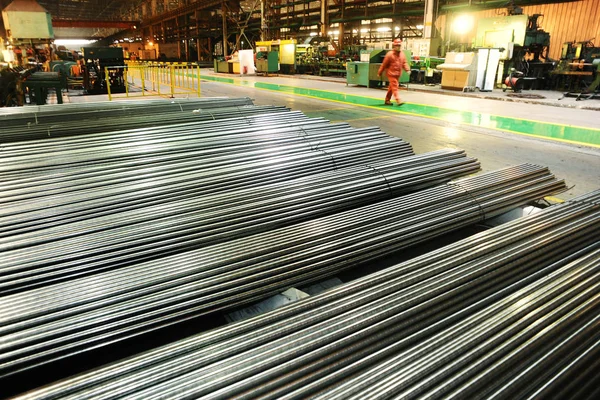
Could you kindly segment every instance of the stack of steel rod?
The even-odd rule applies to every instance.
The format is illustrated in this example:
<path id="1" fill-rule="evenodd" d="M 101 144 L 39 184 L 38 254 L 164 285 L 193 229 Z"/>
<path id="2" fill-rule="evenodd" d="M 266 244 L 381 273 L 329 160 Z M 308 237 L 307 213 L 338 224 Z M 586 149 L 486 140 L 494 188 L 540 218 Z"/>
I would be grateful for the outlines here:
<path id="1" fill-rule="evenodd" d="M 165 115 L 155 115 L 144 117 L 138 121 L 128 119 L 113 119 L 106 123 L 92 122 L 85 126 L 76 126 L 66 123 L 64 127 L 58 124 L 53 124 L 46 126 L 37 126 L 26 129 L 14 128 L 17 133 L 0 134 L 0 140 L 4 143 L 9 143 L 23 141 L 38 140 L 57 137 L 64 137 L 85 136 L 97 133 L 122 131 L 126 129 L 131 130 L 138 130 L 144 128 L 175 126 L 183 126 L 203 122 L 208 123 L 228 119 L 237 118 L 242 119 L 259 114 L 286 113 L 287 109 L 281 107 L 265 106 L 248 106 L 232 109 L 220 109 L 211 113 L 207 111 L 192 113 L 172 113 Z"/>
<path id="2" fill-rule="evenodd" d="M 301 113 L 286 112 L 282 114 L 230 119 L 202 123 L 159 127 L 140 130 L 118 131 L 73 138 L 56 138 L 34 142 L 20 142 L 3 146 L 1 172 L 5 172 L 58 167 L 62 168 L 81 162 L 89 164 L 97 160 L 113 160 L 134 159 L 148 155 L 178 152 L 186 156 L 185 151 L 196 150 L 204 150 L 204 157 L 217 154 L 239 153 L 271 147 L 300 144 L 298 151 L 316 147 L 319 142 L 312 143 L 307 140 L 341 139 L 340 135 L 349 134 L 348 142 L 365 141 L 375 138 L 390 138 L 373 126 L 365 131 L 351 129 L 348 124 L 330 124 L 324 119 L 309 119 Z M 368 132 L 364 135 L 351 135 L 355 132 Z"/>
<path id="3" fill-rule="evenodd" d="M 568 202 L 497 227 L 413 259 L 271 312 L 181 340 L 30 392 L 19 399 L 48 399 L 137 398 L 276 399 L 499 398 L 594 398 L 598 393 L 600 330 L 600 190 Z"/>
<path id="4" fill-rule="evenodd" d="M 254 126 L 255 119 L 242 119 L 238 130 L 229 126 L 229 121 L 216 121 L 208 125 L 199 126 L 194 125 L 189 128 L 171 127 L 144 130 L 140 137 L 121 139 L 119 132 L 113 132 L 109 135 L 98 139 L 94 137 L 89 141 L 70 138 L 62 138 L 42 141 L 41 147 L 36 143 L 27 142 L 4 146 L 0 166 L 1 178 L 6 181 L 12 173 L 18 178 L 36 173 L 46 175 L 53 171 L 83 167 L 87 170 L 99 164 L 116 163 L 120 167 L 124 161 L 129 165 L 145 165 L 155 162 L 154 158 L 145 159 L 149 157 L 170 157 L 169 162 L 176 158 L 186 162 L 191 157 L 206 159 L 212 157 L 227 157 L 214 160 L 216 166 L 231 165 L 233 161 L 256 160 L 299 153 L 322 154 L 328 157 L 330 163 L 345 162 L 344 152 L 358 144 L 365 149 L 365 154 L 378 149 L 382 143 L 391 147 L 390 154 L 398 149 L 402 150 L 411 146 L 399 139 L 388 136 L 376 127 L 352 128 L 346 123 L 331 124 L 321 119 L 309 119 L 298 113 L 287 113 L 290 115 L 272 116 L 270 122 Z"/>
<path id="5" fill-rule="evenodd" d="M 143 114 L 153 114 L 216 108 L 252 106 L 253 102 L 249 97 L 237 98 L 213 97 L 211 98 L 183 98 L 175 99 L 157 98 L 141 100 L 127 100 L 108 102 L 73 103 L 60 105 L 51 105 L 23 107 L 10 110 L 6 109 L 0 112 L 0 120 L 6 121 L 9 126 L 24 126 L 28 124 L 59 122 L 68 120 L 72 116 L 82 119 L 104 118 L 104 116 L 133 116 Z"/>
<path id="6" fill-rule="evenodd" d="M 167 201 L 160 204 L 127 211 L 107 213 L 103 208 L 98 216 L 90 209 L 85 214 L 45 215 L 44 211 L 16 215 L 5 229 L 10 229 L 0 241 L 0 293 L 19 291 L 51 281 L 64 280 L 132 263 L 225 241 L 364 205 L 446 182 L 453 178 L 475 172 L 479 169 L 479 162 L 465 156 L 464 151 L 447 149 L 420 155 L 376 163 L 367 166 L 351 167 L 282 183 L 176 201 Z"/>
<path id="7" fill-rule="evenodd" d="M 242 106 L 205 110 L 207 109 L 179 112 L 172 112 L 165 114 L 154 114 L 138 117 L 124 117 L 118 118 L 112 117 L 106 120 L 90 120 L 73 122 L 67 121 L 58 123 L 32 124 L 25 127 L 13 127 L 0 129 L 0 143 L 6 143 L 60 137 L 85 136 L 90 134 L 127 129 L 138 129 L 142 128 L 215 121 L 237 117 L 242 118 L 263 113 L 283 113 L 288 111 L 286 107 L 266 106 Z"/>
<path id="8" fill-rule="evenodd" d="M 2 146 L 2 155 L 7 156 L 15 156 L 27 154 L 51 152 L 56 150 L 81 149 L 106 144 L 116 145 L 144 139 L 165 140 L 169 139 L 172 141 L 184 139 L 194 134 L 213 139 L 217 137 L 250 135 L 266 130 L 269 134 L 268 128 L 275 128 L 275 124 L 283 126 L 295 126 L 323 124 L 328 121 L 320 118 L 309 118 L 301 112 L 283 109 L 265 112 L 257 111 L 242 118 L 238 116 L 230 116 L 224 119 L 205 121 L 167 122 L 160 126 L 129 129 L 120 129 L 116 132 L 112 130 L 93 133 L 88 132 L 84 135 L 76 137 L 58 138 L 48 137 L 43 140 L 7 143 Z M 308 133 L 291 131 L 287 135 L 305 135 Z M 287 131 L 274 131 L 283 136 Z"/>
<path id="9" fill-rule="evenodd" d="M 235 240 L 72 280 L 5 296 L 0 299 L 0 375 L 5 376 L 62 357 L 163 327 L 197 316 L 251 302 L 294 285 L 317 281 L 340 271 L 493 216 L 535 199 L 564 190 L 564 183 L 555 179 L 546 168 L 523 164 L 400 197 Z"/>
<path id="10" fill-rule="evenodd" d="M 137 146 L 132 148 L 125 142 L 114 146 L 104 140 L 97 146 L 51 151 L 42 158 L 38 153 L 24 154 L 26 148 L 20 148 L 17 155 L 10 150 L 0 165 L 0 186 L 2 190 L 0 201 L 5 205 L 0 214 L 9 217 L 32 211 L 52 208 L 52 214 L 72 213 L 96 207 L 117 209 L 134 208 L 144 204 L 157 204 L 165 200 L 212 193 L 292 179 L 320 172 L 414 154 L 410 145 L 400 139 L 389 137 L 377 128 L 354 129 L 345 124 L 329 124 L 325 122 L 308 120 L 306 124 L 289 127 L 279 127 L 272 132 L 254 133 L 254 139 L 249 135 L 206 138 L 201 135 L 188 134 L 183 137 L 139 140 Z M 70 140 L 57 138 L 57 146 Z"/>
<path id="11" fill-rule="evenodd" d="M 204 98 L 175 98 L 171 99 L 155 98 L 149 98 L 141 100 L 120 100 L 109 102 L 104 101 L 100 102 L 71 103 L 59 105 L 32 106 L 10 109 L 5 109 L 0 112 L 0 119 L 6 120 L 10 123 L 16 123 L 15 119 L 22 119 L 33 118 L 33 122 L 36 122 L 34 115 L 38 115 L 41 122 L 41 118 L 66 118 L 70 115 L 89 117 L 95 114 L 102 115 L 103 112 L 112 112 L 116 115 L 135 115 L 139 112 L 149 114 L 164 112 L 168 112 L 172 109 L 181 110 L 192 110 L 200 108 L 212 108 L 253 105 L 252 99 L 247 97 L 239 98 L 217 97 L 208 97 Z"/>

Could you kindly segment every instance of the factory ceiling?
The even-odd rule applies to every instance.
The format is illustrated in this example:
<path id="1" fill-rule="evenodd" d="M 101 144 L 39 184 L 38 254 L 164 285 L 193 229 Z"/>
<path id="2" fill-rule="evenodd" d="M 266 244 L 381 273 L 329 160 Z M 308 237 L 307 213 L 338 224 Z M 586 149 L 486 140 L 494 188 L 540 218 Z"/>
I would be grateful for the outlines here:
<path id="1" fill-rule="evenodd" d="M 49 12 L 55 22 L 55 38 L 101 38 L 110 36 L 127 29 L 122 26 L 108 24 L 107 21 L 137 20 L 137 23 L 142 18 L 141 13 L 133 13 L 132 10 L 140 10 L 143 2 L 148 0 L 37 0 L 37 2 Z M 456 11 L 463 7 L 468 9 L 497 7 L 549 3 L 566 2 L 575 0 L 443 0 L 439 0 L 440 10 L 444 7 L 456 7 Z M 159 13 L 170 11 L 184 7 L 189 7 L 189 3 L 204 3 L 203 1 L 170 0 L 160 4 L 169 8 L 160 8 Z M 242 9 L 248 11 L 254 8 L 254 6 L 248 6 L 256 1 L 243 0 L 238 2 Z M 0 0 L 0 6 L 4 9 L 12 0 Z M 404 0 L 411 4 L 418 4 L 421 0 Z"/>
<path id="2" fill-rule="evenodd" d="M 54 19 L 85 20 L 99 20 L 122 19 L 119 15 L 120 8 L 125 2 L 121 0 L 38 0 L 39 4 L 48 10 Z"/>
<path id="3" fill-rule="evenodd" d="M 131 7 L 137 1 L 107 0 L 37 0 L 39 4 L 45 8 L 52 16 L 55 26 L 54 30 L 56 38 L 66 39 L 69 38 L 96 38 L 109 36 L 118 32 L 124 29 L 123 27 L 111 26 L 105 21 L 121 21 L 124 19 L 123 10 L 125 6 Z M 86 21 L 91 22 L 86 26 Z M 68 23 L 73 20 L 72 24 Z"/>

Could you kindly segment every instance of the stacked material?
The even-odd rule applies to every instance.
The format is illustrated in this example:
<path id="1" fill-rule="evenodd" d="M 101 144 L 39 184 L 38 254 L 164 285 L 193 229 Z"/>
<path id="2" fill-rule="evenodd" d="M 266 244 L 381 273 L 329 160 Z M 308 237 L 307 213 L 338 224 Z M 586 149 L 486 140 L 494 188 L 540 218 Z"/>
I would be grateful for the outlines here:
<path id="1" fill-rule="evenodd" d="M 3 218 L 6 236 L 0 239 L 0 293 L 19 291 L 43 284 L 85 275 L 187 250 L 238 238 L 387 199 L 445 182 L 453 178 L 475 172 L 479 169 L 479 162 L 465 156 L 464 151 L 447 149 L 419 155 L 347 168 L 280 183 L 206 196 L 199 195 L 181 200 L 166 200 L 160 204 L 107 214 L 104 206 L 77 212 L 55 214 L 66 207 L 56 207 L 48 217 L 43 209 Z"/>
<path id="2" fill-rule="evenodd" d="M 266 106 L 254 106 L 250 98 L 229 99 L 225 98 L 204 98 L 202 99 L 186 99 L 106 102 L 75 104 L 67 104 L 56 106 L 31 107 L 7 109 L 0 110 L 0 143 L 6 143 L 25 140 L 34 140 L 52 137 L 80 135 L 124 129 L 208 121 L 265 113 L 286 112 L 286 107 Z"/>
<path id="3" fill-rule="evenodd" d="M 272 132 L 263 124 L 258 128 L 246 126 L 232 132 L 226 125 L 214 122 L 203 129 L 181 132 L 175 128 L 163 136 L 145 129 L 141 138 L 121 141 L 120 134 L 98 137 L 50 139 L 42 142 L 43 150 L 36 149 L 37 145 L 31 142 L 5 146 L 0 164 L 0 201 L 4 206 L 0 212 L 0 231 L 22 232 L 41 222 L 62 222 L 80 215 L 96 216 L 198 196 L 289 180 L 321 172 L 414 154 L 409 144 L 399 139 L 389 137 L 376 128 L 353 129 L 346 124 L 329 124 L 325 121 L 309 119 L 295 113 L 289 113 L 289 117 L 271 123 Z M 244 120 L 246 125 L 263 121 L 261 117 Z"/>
<path id="4" fill-rule="evenodd" d="M 368 154 L 370 144 L 404 143 L 400 139 L 389 137 L 377 127 L 355 129 L 344 123 L 332 124 L 320 118 L 310 119 L 300 113 L 287 112 L 282 114 L 257 115 L 252 117 L 227 119 L 192 124 L 160 127 L 121 132 L 111 132 L 77 137 L 55 138 L 32 142 L 28 141 L 4 145 L 2 149 L 2 160 L 0 167 L 3 176 L 9 173 L 30 174 L 36 172 L 77 167 L 83 162 L 88 167 L 94 163 L 134 161 L 146 163 L 155 161 L 146 157 L 171 155 L 171 160 L 192 157 L 208 157 L 227 156 L 236 158 L 220 159 L 220 165 L 232 165 L 234 160 L 243 161 L 245 156 L 252 160 L 309 152 L 323 153 L 329 157 L 329 163 L 336 162 L 337 152 L 358 145 L 363 146 Z M 330 156 L 327 151 L 334 151 Z"/>
<path id="5" fill-rule="evenodd" d="M 543 396 L 582 398 L 597 395 L 600 312 L 600 190 L 503 225 L 269 313 L 188 338 L 33 391 L 19 399 L 172 398 L 230 399 L 234 398 L 289 399 L 311 398 L 326 399 L 446 398 L 539 398 Z M 381 240 L 391 224 L 380 222 Z M 481 212 L 487 212 L 487 201 L 480 201 Z M 489 191 L 490 196 L 507 198 Z"/>
<path id="6" fill-rule="evenodd" d="M 6 376 L 27 368 L 75 353 L 79 353 L 109 342 L 114 342 L 201 315 L 251 302 L 295 285 L 316 281 L 345 269 L 499 214 L 517 206 L 564 189 L 564 183 L 555 179 L 546 168 L 524 164 L 495 172 L 456 181 L 412 194 L 238 239 L 75 279 L 5 296 L 0 299 L 0 375 Z"/>

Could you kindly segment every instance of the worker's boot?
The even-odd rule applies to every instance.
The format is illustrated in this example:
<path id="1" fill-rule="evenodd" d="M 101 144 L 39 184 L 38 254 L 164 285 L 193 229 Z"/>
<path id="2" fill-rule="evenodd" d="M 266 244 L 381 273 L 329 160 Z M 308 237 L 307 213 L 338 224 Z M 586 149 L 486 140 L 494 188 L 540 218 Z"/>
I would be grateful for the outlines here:
<path id="1" fill-rule="evenodd" d="M 390 100 L 386 100 L 384 104 L 385 105 L 390 105 L 391 107 L 392 103 Z"/>

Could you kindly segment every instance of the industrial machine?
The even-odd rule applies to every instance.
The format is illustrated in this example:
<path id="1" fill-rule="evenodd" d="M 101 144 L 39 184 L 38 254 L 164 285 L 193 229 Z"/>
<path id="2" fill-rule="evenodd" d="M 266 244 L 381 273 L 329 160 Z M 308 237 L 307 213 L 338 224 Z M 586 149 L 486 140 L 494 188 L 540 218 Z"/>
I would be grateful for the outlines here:
<path id="1" fill-rule="evenodd" d="M 315 46 L 306 43 L 296 45 L 296 62 L 295 69 L 297 73 L 302 74 L 306 74 L 319 75 L 319 58 L 316 53 Z"/>
<path id="2" fill-rule="evenodd" d="M 561 59 L 556 69 L 552 71 L 554 88 L 558 90 L 566 90 L 564 96 L 571 97 L 575 97 L 579 100 L 595 98 L 600 96 L 599 92 L 600 78 L 600 47 L 595 47 L 591 40 L 580 42 L 568 42 L 563 44 Z"/>
<path id="3" fill-rule="evenodd" d="M 214 60 L 214 71 L 217 73 L 233 73 L 233 67 L 232 69 L 233 64 L 222 58 L 217 58 L 217 56 Z"/>
<path id="4" fill-rule="evenodd" d="M 266 47 L 262 46 L 257 46 L 256 51 L 256 72 L 264 74 L 277 73 L 279 70 L 279 51 L 268 51 Z"/>
<path id="5" fill-rule="evenodd" d="M 366 50 L 361 53 L 361 61 L 354 61 L 346 63 L 346 74 L 347 84 L 352 84 L 369 87 L 382 87 L 388 80 L 386 74 L 382 74 L 381 78 L 378 75 L 378 71 L 388 50 L 379 49 L 370 51 Z M 410 73 L 403 71 L 399 81 L 401 83 L 408 83 L 410 80 Z M 408 61 L 412 59 L 410 50 L 403 50 Z"/>
<path id="6" fill-rule="evenodd" d="M 67 75 L 61 72 L 45 72 L 40 70 L 40 65 L 32 64 L 26 67 L 20 66 L 4 66 L 0 72 L 0 107 L 23 106 L 26 102 L 25 98 L 29 98 L 29 103 L 40 105 L 46 105 L 49 89 L 54 89 L 57 99 L 57 104 L 62 104 L 62 90 L 67 88 Z"/>
<path id="7" fill-rule="evenodd" d="M 279 72 L 286 74 L 295 74 L 296 56 L 296 40 L 273 40 L 271 41 L 256 41 L 256 47 L 267 53 L 274 52 L 278 54 Z"/>
<path id="8" fill-rule="evenodd" d="M 442 72 L 437 67 L 445 62 L 445 58 L 431 56 L 421 57 L 413 55 L 411 62 L 410 61 L 411 67 L 410 82 L 429 85 L 430 84 L 437 84 L 441 82 Z"/>
<path id="9" fill-rule="evenodd" d="M 335 56 L 329 56 L 327 48 L 309 47 L 304 47 L 307 45 L 301 45 L 301 51 L 296 54 L 296 73 L 325 76 L 338 75 L 342 76 L 346 75 L 346 64 L 348 59 L 343 52 Z"/>
<path id="10" fill-rule="evenodd" d="M 2 16 L 4 24 L 4 28 L 11 44 L 14 45 L 27 44 L 32 46 L 38 44 L 49 44 L 54 37 L 52 25 L 52 15 L 35 1 L 29 0 L 13 0 L 9 5 L 2 10 Z"/>
<path id="11" fill-rule="evenodd" d="M 319 76 L 328 76 L 335 75 L 344 76 L 347 72 L 346 68 L 347 62 L 344 58 L 340 57 L 324 57 L 319 60 L 318 64 Z"/>
<path id="12" fill-rule="evenodd" d="M 523 72 L 523 88 L 528 89 L 542 89 L 548 87 L 549 73 L 556 65 L 548 60 L 548 52 L 550 41 L 550 34 L 542 29 L 539 24 L 539 20 L 542 14 L 535 14 L 531 16 L 523 14 L 520 8 L 516 7 L 508 10 L 512 15 L 480 19 L 478 23 L 475 45 L 476 48 L 493 48 L 500 49 L 500 58 L 497 83 L 502 81 L 514 70 Z"/>
<path id="13" fill-rule="evenodd" d="M 126 89 L 124 77 L 125 67 L 123 49 L 120 47 L 83 47 L 82 49 L 84 60 L 84 64 L 82 69 L 83 79 L 83 88 L 87 94 L 94 94 L 107 93 L 109 83 L 111 92 L 125 92 Z"/>
<path id="14" fill-rule="evenodd" d="M 66 75 L 59 72 L 45 72 L 37 71 L 32 73 L 23 80 L 22 86 L 28 93 L 32 103 L 34 102 L 38 105 L 42 105 L 46 104 L 48 93 L 48 89 L 54 89 L 56 94 L 58 104 L 63 104 L 62 95 L 62 90 L 67 88 L 67 79 Z"/>
<path id="15" fill-rule="evenodd" d="M 23 106 L 23 95 L 21 85 L 21 73 L 26 70 L 21 66 L 13 67 L 5 66 L 0 71 L 0 107 L 4 107 Z"/>

